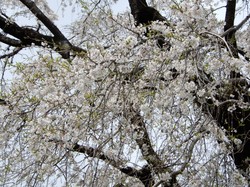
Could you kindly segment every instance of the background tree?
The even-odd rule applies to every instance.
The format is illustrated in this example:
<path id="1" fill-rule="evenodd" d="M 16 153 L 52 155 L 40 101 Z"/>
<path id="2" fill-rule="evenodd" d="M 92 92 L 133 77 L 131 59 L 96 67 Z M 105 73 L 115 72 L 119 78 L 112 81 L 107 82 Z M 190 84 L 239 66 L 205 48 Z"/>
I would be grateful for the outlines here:
<path id="1" fill-rule="evenodd" d="M 244 16 L 236 26 L 234 22 L 236 11 L 236 1 L 228 1 L 222 8 L 226 10 L 225 23 L 217 20 L 216 13 L 220 10 L 210 1 L 158 1 L 153 9 L 145 0 L 128 0 L 132 16 L 127 12 L 119 14 L 113 13 L 112 2 L 107 0 L 77 1 L 72 5 L 65 0 L 60 2 L 60 8 L 65 6 L 81 13 L 81 17 L 67 26 L 68 32 L 56 25 L 56 16 L 47 1 L 20 0 L 16 1 L 1 2 L 0 27 L 1 54 L 2 63 L 0 131 L 1 144 L 0 183 L 4 186 L 76 186 L 193 186 L 249 186 L 249 153 L 246 149 L 250 147 L 249 132 L 250 128 L 249 63 L 250 49 L 248 20 L 250 15 Z M 243 1 L 238 10 L 246 13 L 247 1 Z M 28 26 L 20 20 L 30 19 Z M 164 42 L 159 45 L 159 38 Z"/>

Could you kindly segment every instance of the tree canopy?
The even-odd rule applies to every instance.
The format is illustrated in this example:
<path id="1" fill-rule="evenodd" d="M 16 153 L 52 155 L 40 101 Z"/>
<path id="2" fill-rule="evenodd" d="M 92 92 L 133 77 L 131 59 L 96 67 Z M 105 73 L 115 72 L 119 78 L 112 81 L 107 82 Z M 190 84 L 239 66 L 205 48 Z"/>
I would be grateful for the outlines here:
<path id="1" fill-rule="evenodd" d="M 150 0 L 128 0 L 129 8 L 121 12 L 114 11 L 115 0 L 56 0 L 57 6 L 48 0 L 11 0 L 0 2 L 0 58 L 1 62 L 0 131 L 0 186 L 110 186 L 115 187 L 138 186 L 152 187 L 197 186 L 250 186 L 250 110 L 250 34 L 248 0 L 209 1 L 201 0 Z M 221 19 L 221 11 L 225 14 Z"/>

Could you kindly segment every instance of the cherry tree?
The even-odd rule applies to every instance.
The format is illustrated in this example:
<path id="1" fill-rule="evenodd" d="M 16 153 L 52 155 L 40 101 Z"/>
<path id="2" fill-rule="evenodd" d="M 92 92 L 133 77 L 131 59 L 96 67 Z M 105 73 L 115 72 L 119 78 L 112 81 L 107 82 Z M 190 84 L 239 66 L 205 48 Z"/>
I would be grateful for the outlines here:
<path id="1" fill-rule="evenodd" d="M 183 1 L 173 0 L 162 1 L 128 0 L 129 8 L 124 12 L 114 12 L 113 6 L 117 1 L 105 0 L 94 0 L 56 1 L 60 10 L 53 10 L 51 2 L 44 0 L 8 0 L 0 3 L 0 47 L 1 71 L 0 156 L 0 185 L 5 186 L 112 186 L 116 187 L 135 186 L 155 187 L 160 186 L 168 187 L 177 186 L 248 186 L 250 182 L 250 153 L 248 149 L 250 145 L 250 67 L 249 60 L 250 54 L 248 1 L 229 0 L 218 3 L 218 1 L 192 0 Z M 79 16 L 63 27 L 64 19 L 76 11 Z M 217 13 L 225 11 L 225 20 L 219 20 Z M 240 21 L 234 22 L 237 14 Z"/>

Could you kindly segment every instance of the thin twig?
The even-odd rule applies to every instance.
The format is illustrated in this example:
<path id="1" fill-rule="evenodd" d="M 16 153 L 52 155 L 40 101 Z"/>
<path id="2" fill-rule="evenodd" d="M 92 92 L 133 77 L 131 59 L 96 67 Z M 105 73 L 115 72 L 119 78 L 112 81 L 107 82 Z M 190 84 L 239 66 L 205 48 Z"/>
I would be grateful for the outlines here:
<path id="1" fill-rule="evenodd" d="M 215 33 L 209 32 L 210 31 L 206 31 L 201 33 L 202 34 L 209 34 L 215 36 L 221 40 L 223 41 L 223 44 L 224 42 L 231 56 L 233 56 L 233 54 L 228 44 L 225 39 L 221 36 Z"/>

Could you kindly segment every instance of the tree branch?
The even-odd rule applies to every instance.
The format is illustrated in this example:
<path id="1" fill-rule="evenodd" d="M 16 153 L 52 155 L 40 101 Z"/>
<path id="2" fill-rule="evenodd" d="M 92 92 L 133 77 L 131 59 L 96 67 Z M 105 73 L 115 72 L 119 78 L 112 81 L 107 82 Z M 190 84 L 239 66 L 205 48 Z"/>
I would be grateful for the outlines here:
<path id="1" fill-rule="evenodd" d="M 130 7 L 131 9 L 131 13 L 135 19 L 136 25 L 143 24 L 148 24 L 152 21 L 167 21 L 167 19 L 160 14 L 157 10 L 152 7 L 149 7 L 146 2 L 145 0 L 129 0 Z"/>
<path id="2" fill-rule="evenodd" d="M 228 30 L 230 28 L 234 26 L 235 13 L 236 7 L 236 0 L 227 0 L 226 11 L 225 19 L 225 23 L 226 23 L 224 27 L 224 30 Z"/>
<path id="3" fill-rule="evenodd" d="M 141 183 L 147 184 L 149 184 L 144 186 L 149 187 L 150 187 L 150 182 L 152 178 L 152 176 L 147 174 L 152 174 L 148 171 L 150 171 L 148 167 L 143 167 L 142 169 L 138 170 L 134 168 L 130 167 L 121 167 L 122 163 L 119 162 L 114 160 L 115 159 L 111 158 L 107 155 L 97 148 L 94 148 L 78 144 L 79 143 L 76 143 L 72 146 L 74 147 L 68 150 L 72 151 L 85 154 L 90 157 L 97 158 L 111 165 L 123 173 L 129 176 L 137 178 L 143 182 Z"/>
<path id="4" fill-rule="evenodd" d="M 196 144 L 200 139 L 199 135 L 197 138 L 193 139 L 189 146 L 188 150 L 187 151 L 187 155 L 185 159 L 185 161 L 182 165 L 181 168 L 171 174 L 172 177 L 175 177 L 183 172 L 187 167 L 193 155 L 193 150 Z"/>
<path id="5" fill-rule="evenodd" d="M 225 23 L 226 23 L 224 27 L 224 31 L 230 30 L 229 29 L 234 27 L 234 23 L 236 7 L 236 0 L 228 0 L 227 3 L 226 10 Z M 233 52 L 233 56 L 236 58 L 240 57 L 238 55 L 237 44 L 235 36 L 235 32 L 230 32 L 225 35 L 225 39 L 230 45 L 231 51 Z"/>
<path id="6" fill-rule="evenodd" d="M 22 46 L 22 42 L 19 40 L 13 39 L 6 36 L 0 33 L 0 42 L 1 42 L 14 47 L 21 47 Z M 0 18 L 1 20 L 1 16 Z"/>
<path id="7" fill-rule="evenodd" d="M 129 4 L 131 9 L 131 12 L 134 18 L 136 17 L 139 11 L 140 10 L 146 7 L 148 7 L 146 0 L 129 0 Z"/>
<path id="8" fill-rule="evenodd" d="M 30 28 L 25 27 L 21 27 L 16 23 L 9 20 L 6 15 L 4 17 L 0 15 L 0 27 L 5 33 L 10 35 L 20 40 L 18 40 L 8 37 L 3 34 L 0 34 L 0 41 L 8 45 L 15 47 L 27 47 L 33 45 L 44 47 L 48 47 L 59 53 L 62 57 L 66 59 L 70 58 L 70 52 L 73 52 L 73 55 L 79 55 L 83 56 L 87 53 L 85 50 L 77 46 L 73 46 L 57 27 L 53 23 L 50 19 L 43 14 L 41 10 L 37 7 L 33 1 L 29 0 L 19 0 L 25 5 L 26 5 L 33 14 L 49 29 L 54 36 L 50 36 L 42 34 L 35 30 Z M 45 43 L 48 46 L 44 46 Z"/>
<path id="9" fill-rule="evenodd" d="M 62 57 L 66 59 L 70 57 L 69 54 L 69 50 L 70 50 L 75 54 L 86 54 L 85 50 L 76 46 L 74 46 L 70 44 L 70 48 L 65 47 L 62 43 L 62 42 L 55 38 L 55 37 L 42 34 L 35 30 L 30 28 L 25 27 L 21 27 L 17 24 L 16 23 L 9 20 L 0 15 L 0 27 L 5 33 L 10 35 L 20 40 L 18 40 L 10 38 L 2 34 L 0 34 L 0 41 L 8 45 L 15 47 L 26 47 L 30 46 L 34 43 L 36 46 L 47 47 L 48 47 L 54 50 L 60 54 L 62 55 Z M 44 46 L 44 44 L 47 44 L 47 46 Z"/>
<path id="10" fill-rule="evenodd" d="M 0 59 L 13 57 L 15 55 L 23 49 L 22 47 L 17 47 L 11 52 L 0 56 Z"/>
<path id="11" fill-rule="evenodd" d="M 206 31 L 199 34 L 203 35 L 201 34 L 207 34 L 212 35 L 218 38 L 222 41 L 222 45 L 225 45 L 231 56 L 233 57 L 233 54 L 230 47 L 227 42 L 224 38 L 221 37 L 223 36 L 218 35 L 218 34 Z"/>
<path id="12" fill-rule="evenodd" d="M 250 18 L 250 14 L 248 14 L 237 26 L 233 27 L 231 27 L 225 31 L 225 32 L 221 34 L 221 37 L 224 37 L 230 33 L 234 33 L 242 27 Z"/>
<path id="13" fill-rule="evenodd" d="M 167 172 L 171 174 L 172 178 L 168 181 L 166 182 L 165 187 L 179 186 L 176 177 L 178 176 L 176 175 L 172 175 L 172 170 L 168 167 L 166 167 L 164 163 L 157 154 L 154 150 L 152 145 L 146 128 L 146 124 L 144 122 L 143 118 L 140 114 L 139 110 L 134 109 L 131 103 L 129 110 L 125 112 L 125 118 L 127 115 L 130 119 L 131 124 L 136 137 L 135 140 L 142 154 L 144 159 L 147 161 L 148 165 L 145 165 L 142 169 L 146 170 L 142 173 L 147 173 L 148 177 L 152 176 L 153 171 L 155 174 L 161 173 L 165 173 Z M 142 180 L 145 186 L 151 186 L 154 184 L 154 180 L 152 178 L 150 183 L 147 178 L 146 182 Z"/>
<path id="14" fill-rule="evenodd" d="M 133 126 L 134 131 L 136 138 L 135 137 L 136 142 L 138 145 L 144 158 L 148 163 L 150 165 L 151 165 L 156 172 L 163 172 L 162 169 L 164 166 L 164 164 L 161 160 L 157 154 L 154 150 L 151 143 L 145 124 L 141 115 L 140 115 L 139 111 L 137 111 L 131 106 L 130 108 L 129 115 L 131 123 Z"/>
<path id="15" fill-rule="evenodd" d="M 75 143 L 71 151 L 73 151 L 86 154 L 87 155 L 90 157 L 92 157 L 100 159 L 106 162 L 107 162 L 113 166 L 117 168 L 119 168 L 119 166 L 120 164 L 113 159 L 103 153 L 101 150 L 86 146 L 78 144 L 79 143 Z"/>
<path id="16" fill-rule="evenodd" d="M 45 25 L 58 40 L 65 41 L 70 45 L 69 41 L 68 40 L 50 19 L 44 14 L 43 13 L 36 5 L 33 1 L 29 0 L 19 0 L 38 18 L 44 25 Z"/>

